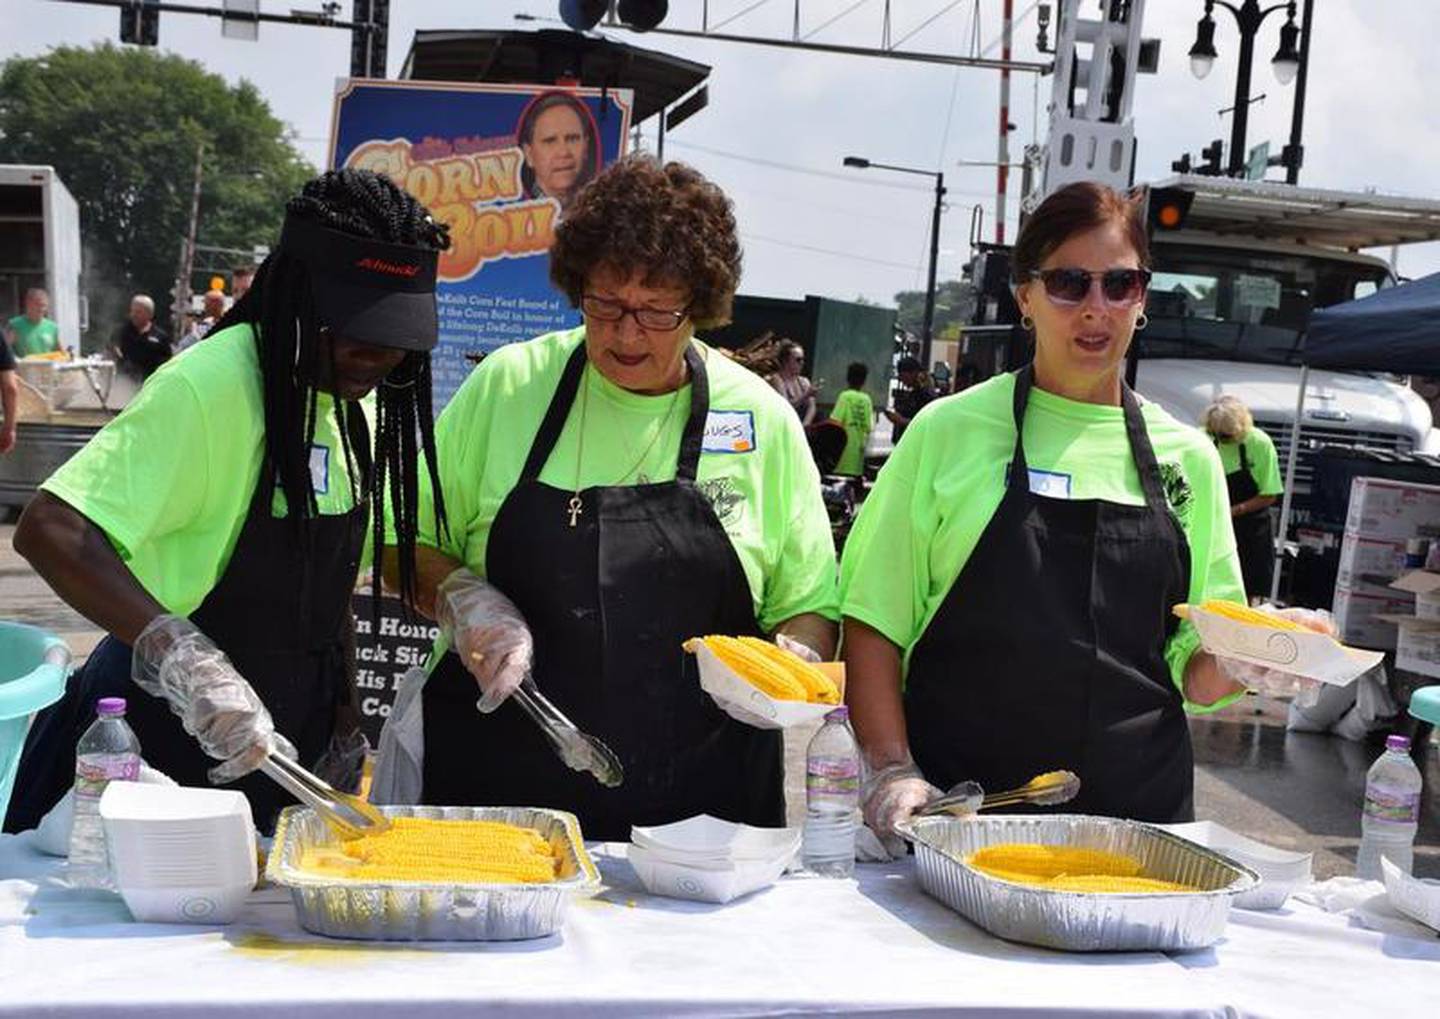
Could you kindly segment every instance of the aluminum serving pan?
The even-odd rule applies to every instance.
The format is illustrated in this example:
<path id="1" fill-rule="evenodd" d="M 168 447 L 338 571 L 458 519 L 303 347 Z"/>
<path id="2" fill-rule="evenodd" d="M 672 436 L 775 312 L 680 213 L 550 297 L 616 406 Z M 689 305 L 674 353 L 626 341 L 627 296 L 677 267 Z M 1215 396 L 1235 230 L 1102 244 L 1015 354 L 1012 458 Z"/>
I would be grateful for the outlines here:
<path id="1" fill-rule="evenodd" d="M 961 819 L 937 816 L 912 820 L 907 833 L 914 841 L 919 882 L 925 891 L 987 931 L 1005 939 L 1069 951 L 1193 950 L 1211 945 L 1223 935 L 1233 897 L 1256 886 L 1259 879 L 1254 872 L 1213 851 L 1140 822 L 1084 815 L 996 815 Z M 994 878 L 967 865 L 966 856 L 983 847 L 1002 843 L 1031 843 L 1078 846 L 1129 855 L 1141 861 L 1145 875 L 1197 887 L 1199 892 L 1099 894 L 1053 891 Z"/>
<path id="2" fill-rule="evenodd" d="M 550 935 L 561 927 L 569 899 L 597 891 L 601 878 L 584 847 L 578 821 L 571 813 L 539 808 L 505 807 L 387 806 L 377 808 L 392 817 L 498 821 L 537 829 L 550 843 L 560 861 L 557 881 L 540 884 L 459 884 L 400 881 L 365 883 L 304 872 L 299 865 L 306 848 L 335 846 L 339 839 L 309 807 L 291 806 L 281 813 L 266 871 L 269 882 L 290 888 L 300 923 L 307 930 L 330 937 L 377 940 L 417 940 L 492 941 L 531 939 Z"/>

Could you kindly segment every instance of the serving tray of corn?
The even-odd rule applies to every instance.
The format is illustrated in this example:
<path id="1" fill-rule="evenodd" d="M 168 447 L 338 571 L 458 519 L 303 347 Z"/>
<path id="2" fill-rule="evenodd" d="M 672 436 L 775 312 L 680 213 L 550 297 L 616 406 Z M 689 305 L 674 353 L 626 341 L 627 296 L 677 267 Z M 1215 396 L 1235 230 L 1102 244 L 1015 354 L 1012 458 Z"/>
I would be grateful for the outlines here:
<path id="1" fill-rule="evenodd" d="M 997 815 L 959 819 L 942 816 L 911 819 L 904 832 L 915 845 L 917 877 L 923 890 L 998 938 L 1069 951 L 1178 951 L 1200 949 L 1215 943 L 1223 934 L 1233 898 L 1259 883 L 1254 872 L 1204 847 L 1140 822 L 1083 815 Z"/>
<path id="2" fill-rule="evenodd" d="M 265 873 L 271 883 L 290 888 L 299 921 L 306 930 L 331 937 L 378 940 L 520 940 L 548 936 L 561 928 L 570 899 L 597 891 L 601 879 L 585 848 L 577 819 L 567 812 L 540 808 L 506 807 L 378 806 L 393 823 L 380 835 L 342 841 L 310 807 L 287 807 L 281 814 Z"/>
<path id="3" fill-rule="evenodd" d="M 1383 652 L 1347 647 L 1328 634 L 1319 632 L 1271 612 L 1223 600 L 1208 600 L 1198 604 L 1183 604 L 1173 607 L 1174 614 L 1193 623 L 1200 637 L 1203 649 L 1213 654 L 1335 685 L 1347 685 L 1383 661 Z"/>

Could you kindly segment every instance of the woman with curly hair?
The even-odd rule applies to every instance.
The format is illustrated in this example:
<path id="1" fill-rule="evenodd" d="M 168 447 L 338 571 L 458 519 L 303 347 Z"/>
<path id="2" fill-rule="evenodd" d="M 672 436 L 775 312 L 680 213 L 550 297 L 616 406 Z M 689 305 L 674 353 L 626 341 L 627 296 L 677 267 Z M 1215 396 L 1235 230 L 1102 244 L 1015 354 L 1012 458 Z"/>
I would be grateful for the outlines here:
<path id="1" fill-rule="evenodd" d="M 747 727 L 723 714 L 698 685 L 694 662 L 679 646 L 688 637 L 714 633 L 763 635 L 799 643 L 823 658 L 833 654 L 836 614 L 834 545 L 800 421 L 765 381 L 694 338 L 695 331 L 728 321 L 742 258 L 730 203 L 720 190 L 688 166 L 630 157 L 607 169 L 573 201 L 550 250 L 552 280 L 583 313 L 583 326 L 502 348 L 475 369 L 437 422 L 437 445 L 449 530 L 443 534 L 421 511 L 418 604 L 442 625 L 442 640 L 418 703 L 423 706 L 423 757 L 410 790 L 426 803 L 545 805 L 577 812 L 588 838 L 628 839 L 631 824 L 661 823 L 703 813 L 760 825 L 784 824 L 780 733 Z M 625 769 L 624 784 L 611 790 L 564 766 L 510 695 L 526 675 L 577 724 L 612 747 Z"/>

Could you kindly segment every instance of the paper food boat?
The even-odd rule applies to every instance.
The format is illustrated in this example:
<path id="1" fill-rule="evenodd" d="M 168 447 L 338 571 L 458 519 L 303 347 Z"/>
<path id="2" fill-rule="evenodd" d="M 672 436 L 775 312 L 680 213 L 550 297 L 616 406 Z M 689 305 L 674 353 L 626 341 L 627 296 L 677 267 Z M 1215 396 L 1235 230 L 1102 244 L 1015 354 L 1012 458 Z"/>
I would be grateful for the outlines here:
<path id="1" fill-rule="evenodd" d="M 655 895 L 722 904 L 772 885 L 783 874 L 799 850 L 802 834 L 796 828 L 759 828 L 702 815 L 656 827 L 632 827 L 632 843 L 627 848 L 628 860 L 646 890 Z"/>
<path id="2" fill-rule="evenodd" d="M 1293 891 L 1310 883 L 1313 875 L 1313 853 L 1304 853 L 1280 849 L 1244 836 L 1215 822 L 1209 820 L 1156 826 L 1189 841 L 1216 851 L 1255 871 L 1262 882 L 1255 888 L 1237 895 L 1232 904 L 1240 908 L 1262 910 L 1280 908 Z"/>
<path id="3" fill-rule="evenodd" d="M 756 688 L 719 659 L 703 642 L 696 640 L 694 646 L 699 672 L 700 685 L 728 715 L 740 722 L 762 729 L 782 729 L 817 721 L 839 705 L 777 699 Z M 842 703 L 844 691 L 844 666 L 840 663 L 816 663 L 840 688 Z"/>
<path id="4" fill-rule="evenodd" d="M 1237 620 L 1192 604 L 1186 607 L 1185 615 L 1196 627 L 1203 649 L 1211 654 L 1235 659 L 1338 686 L 1347 686 L 1384 659 L 1384 652 L 1364 650 L 1343 645 L 1328 635 L 1313 631 L 1273 627 Z"/>
<path id="5" fill-rule="evenodd" d="M 1382 857 L 1381 862 L 1385 887 L 1391 903 L 1398 911 L 1435 930 L 1440 932 L 1440 880 L 1417 878 L 1405 873 L 1387 858 Z"/>

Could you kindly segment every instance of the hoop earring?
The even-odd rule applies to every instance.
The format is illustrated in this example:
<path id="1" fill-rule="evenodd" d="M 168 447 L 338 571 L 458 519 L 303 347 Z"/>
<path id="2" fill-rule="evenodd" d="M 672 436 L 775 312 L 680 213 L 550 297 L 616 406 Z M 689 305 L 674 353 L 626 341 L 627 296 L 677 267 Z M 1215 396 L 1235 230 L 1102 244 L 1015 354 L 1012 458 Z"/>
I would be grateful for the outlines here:
<path id="1" fill-rule="evenodd" d="M 1029 315 L 1021 315 L 1020 324 L 1023 329 L 1028 332 L 1034 330 L 1034 321 Z"/>
<path id="2" fill-rule="evenodd" d="M 1148 316 L 1142 311 L 1137 319 L 1134 327 L 1136 331 L 1144 330 L 1148 325 Z"/>

